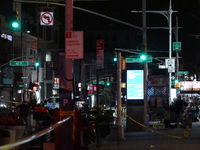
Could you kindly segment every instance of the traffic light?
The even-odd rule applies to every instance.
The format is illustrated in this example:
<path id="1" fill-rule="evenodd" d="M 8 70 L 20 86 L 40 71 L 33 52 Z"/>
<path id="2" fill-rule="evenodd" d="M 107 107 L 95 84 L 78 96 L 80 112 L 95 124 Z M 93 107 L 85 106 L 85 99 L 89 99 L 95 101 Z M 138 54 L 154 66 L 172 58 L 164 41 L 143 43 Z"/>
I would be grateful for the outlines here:
<path id="1" fill-rule="evenodd" d="M 106 85 L 109 86 L 110 86 L 110 82 L 107 82 Z"/>
<path id="2" fill-rule="evenodd" d="M 113 59 L 114 62 L 117 62 L 118 58 L 117 60 L 117 53 L 115 52 Z"/>
<path id="3" fill-rule="evenodd" d="M 32 65 L 33 63 L 34 67 L 39 67 L 40 65 L 38 58 L 33 58 L 32 61 Z"/>
<path id="4" fill-rule="evenodd" d="M 177 79 L 178 78 L 174 79 L 174 83 L 178 83 L 180 81 Z"/>
<path id="5" fill-rule="evenodd" d="M 117 58 L 115 56 L 113 59 L 114 62 L 117 62 Z"/>
<path id="6" fill-rule="evenodd" d="M 113 62 L 117 62 L 117 53 L 115 51 L 114 53 L 113 56 L 114 54 L 113 58 Z"/>
<path id="7" fill-rule="evenodd" d="M 147 57 L 147 55 L 145 54 L 141 54 L 140 56 L 140 60 L 145 61 L 146 61 Z"/>
<path id="8" fill-rule="evenodd" d="M 13 29 L 17 29 L 19 26 L 18 18 L 19 16 L 19 12 L 17 8 L 13 11 L 11 23 Z"/>
<path id="9" fill-rule="evenodd" d="M 179 81 L 178 77 L 174 76 L 172 78 L 172 82 L 173 88 L 180 88 L 181 85 Z"/>
<path id="10" fill-rule="evenodd" d="M 34 63 L 35 67 L 39 67 L 39 62 L 37 61 Z"/>

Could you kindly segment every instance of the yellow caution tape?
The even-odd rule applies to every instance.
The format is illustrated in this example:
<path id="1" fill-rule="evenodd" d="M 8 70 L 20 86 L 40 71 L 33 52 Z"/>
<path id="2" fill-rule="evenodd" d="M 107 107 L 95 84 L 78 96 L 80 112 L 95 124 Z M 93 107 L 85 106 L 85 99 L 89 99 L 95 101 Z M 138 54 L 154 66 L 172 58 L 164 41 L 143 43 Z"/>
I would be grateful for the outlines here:
<path id="1" fill-rule="evenodd" d="M 48 133 L 49 132 L 50 132 L 56 128 L 60 126 L 65 122 L 69 120 L 71 117 L 72 116 L 68 117 L 62 120 L 47 128 L 39 132 L 37 132 L 37 133 L 22 139 L 15 142 L 11 143 L 1 146 L 0 145 L 0 150 L 8 150 L 12 148 L 14 148 L 21 145 L 31 141 L 44 135 Z"/>
<path id="2" fill-rule="evenodd" d="M 186 136 L 185 135 L 186 130 L 184 133 L 184 137 L 175 136 L 162 133 L 157 131 L 142 124 L 132 118 L 123 112 L 122 112 L 125 116 L 134 122 L 145 128 L 150 130 L 156 133 L 170 137 L 175 138 L 181 139 L 185 137 L 188 137 Z M 187 133 L 187 135 L 188 135 L 188 134 Z"/>

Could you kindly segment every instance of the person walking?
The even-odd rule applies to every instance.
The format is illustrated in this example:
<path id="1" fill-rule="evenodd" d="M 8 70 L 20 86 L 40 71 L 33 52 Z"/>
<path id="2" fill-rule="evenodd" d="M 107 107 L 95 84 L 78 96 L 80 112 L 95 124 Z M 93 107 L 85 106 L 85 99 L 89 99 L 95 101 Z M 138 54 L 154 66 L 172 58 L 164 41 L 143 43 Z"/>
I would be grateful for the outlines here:
<path id="1" fill-rule="evenodd" d="M 184 126 L 185 128 L 185 123 L 183 119 L 183 113 L 186 107 L 187 105 L 188 107 L 188 103 L 183 100 L 182 99 L 180 95 L 179 95 L 175 104 L 175 111 L 177 115 L 177 120 L 175 122 L 174 128 L 175 126 L 176 128 L 179 123 L 180 122 L 183 128 Z"/>

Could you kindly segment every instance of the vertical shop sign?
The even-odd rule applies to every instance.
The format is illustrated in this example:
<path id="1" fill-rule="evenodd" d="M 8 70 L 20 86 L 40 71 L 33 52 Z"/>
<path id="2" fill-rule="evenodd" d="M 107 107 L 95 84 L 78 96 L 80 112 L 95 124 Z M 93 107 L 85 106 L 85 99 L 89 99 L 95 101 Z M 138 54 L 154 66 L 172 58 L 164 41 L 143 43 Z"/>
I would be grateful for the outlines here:
<path id="1" fill-rule="evenodd" d="M 97 40 L 96 43 L 96 51 L 97 49 L 96 53 L 97 51 L 96 58 L 96 68 L 99 69 L 103 69 L 104 67 L 104 40 Z"/>

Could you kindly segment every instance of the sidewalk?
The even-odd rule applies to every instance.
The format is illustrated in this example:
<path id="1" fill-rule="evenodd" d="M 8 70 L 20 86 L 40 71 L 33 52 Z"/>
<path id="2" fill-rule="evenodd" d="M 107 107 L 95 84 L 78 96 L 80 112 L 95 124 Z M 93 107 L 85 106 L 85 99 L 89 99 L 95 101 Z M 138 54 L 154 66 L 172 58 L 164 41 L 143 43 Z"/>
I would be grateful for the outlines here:
<path id="1" fill-rule="evenodd" d="M 199 150 L 200 148 L 200 122 L 193 122 L 192 124 L 192 128 L 191 128 L 187 130 L 183 128 L 152 128 L 154 130 L 151 130 L 151 128 L 145 130 L 145 131 L 132 132 L 128 132 L 124 131 L 124 139 L 122 140 L 118 140 L 117 135 L 117 130 L 113 130 L 111 134 L 105 138 L 101 138 L 98 147 L 96 143 L 95 143 L 88 146 L 89 150 L 112 150 L 116 149 L 123 150 L 147 150 L 151 149 L 156 150 L 178 150 L 176 149 L 185 150 L 191 149 L 194 150 Z"/>

